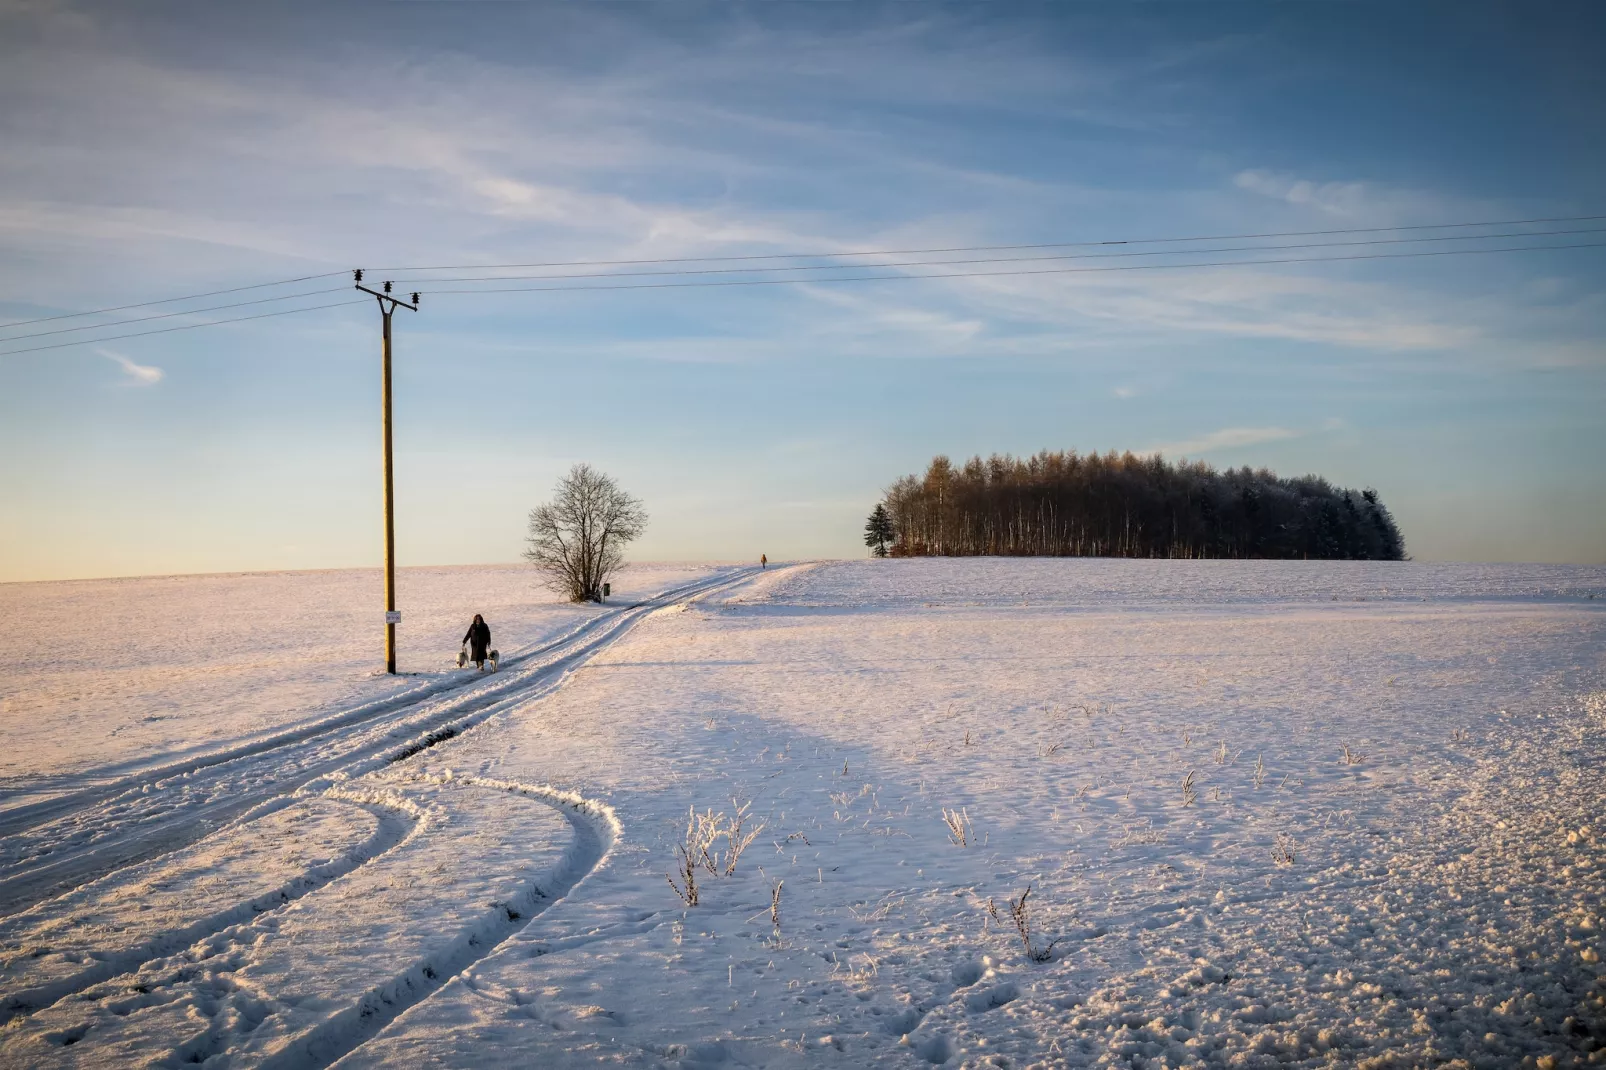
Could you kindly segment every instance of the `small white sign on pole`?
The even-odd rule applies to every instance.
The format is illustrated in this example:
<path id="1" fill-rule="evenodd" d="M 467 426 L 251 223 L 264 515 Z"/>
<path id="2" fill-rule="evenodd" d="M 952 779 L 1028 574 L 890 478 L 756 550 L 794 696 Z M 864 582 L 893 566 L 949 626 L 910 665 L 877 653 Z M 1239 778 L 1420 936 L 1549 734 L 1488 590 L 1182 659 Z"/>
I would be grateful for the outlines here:
<path id="1" fill-rule="evenodd" d="M 401 615 L 400 611 L 394 610 L 390 610 L 385 612 L 385 620 L 387 624 L 395 624 L 401 622 Z"/>

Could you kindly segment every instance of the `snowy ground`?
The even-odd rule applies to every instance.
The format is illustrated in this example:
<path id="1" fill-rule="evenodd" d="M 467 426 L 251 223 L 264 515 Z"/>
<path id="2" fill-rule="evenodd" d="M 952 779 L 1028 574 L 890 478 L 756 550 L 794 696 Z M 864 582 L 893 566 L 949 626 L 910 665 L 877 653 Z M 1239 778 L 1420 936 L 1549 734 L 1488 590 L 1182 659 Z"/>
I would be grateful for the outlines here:
<path id="1" fill-rule="evenodd" d="M 156 577 L 0 585 L 0 710 L 11 746 L 0 754 L 0 809 L 61 785 L 81 786 L 86 775 L 118 776 L 324 716 L 333 711 L 393 695 L 420 693 L 450 677 L 463 634 L 476 611 L 493 624 L 493 646 L 509 655 L 553 637 L 595 615 L 596 608 L 559 603 L 527 566 L 399 569 L 398 677 L 383 674 L 383 579 L 378 569 Z M 627 569 L 614 584 L 621 600 L 631 600 L 707 573 L 707 565 L 646 565 Z"/>
<path id="2" fill-rule="evenodd" d="M 680 589 L 641 605 L 529 628 L 527 656 L 500 674 L 456 687 L 378 696 L 364 670 L 287 658 L 273 685 L 314 698 L 260 709 L 251 691 L 207 693 L 229 716 L 175 768 L 126 777 L 129 752 L 4 670 L 7 726 L 25 702 L 47 763 L 14 775 L 15 804 L 1 815 L 0 1065 L 419 1066 L 1565 1066 L 1606 1062 L 1606 861 L 1606 568 L 989 560 L 836 563 L 771 570 L 703 570 L 640 585 Z M 670 885 L 691 810 L 762 827 L 736 860 L 720 835 L 691 908 Z M 122 638 L 119 717 L 190 704 L 140 667 L 172 656 L 170 631 Z M 161 591 L 78 602 L 73 625 L 85 643 L 188 604 Z M 292 617 L 267 615 L 254 640 L 263 651 L 296 649 Z M 266 579 L 291 592 L 337 573 Z M 1028 947 L 1010 916 L 1027 887 Z"/>

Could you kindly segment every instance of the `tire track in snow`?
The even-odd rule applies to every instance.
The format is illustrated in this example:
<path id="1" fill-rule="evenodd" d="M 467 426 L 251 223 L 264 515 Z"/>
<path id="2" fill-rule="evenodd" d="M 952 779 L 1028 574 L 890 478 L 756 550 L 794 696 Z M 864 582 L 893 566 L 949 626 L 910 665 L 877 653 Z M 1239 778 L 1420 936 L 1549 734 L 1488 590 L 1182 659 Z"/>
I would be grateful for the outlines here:
<path id="1" fill-rule="evenodd" d="M 234 926 L 272 913 L 404 843 L 419 826 L 421 815 L 416 807 L 399 800 L 381 802 L 371 799 L 351 800 L 331 791 L 320 797 L 365 809 L 376 816 L 379 825 L 367 839 L 326 863 L 311 868 L 281 883 L 278 887 L 250 897 L 177 928 L 156 933 L 135 946 L 105 955 L 92 965 L 69 976 L 5 993 L 0 998 L 0 1026 L 115 976 L 135 971 L 148 961 L 178 953 L 195 942 Z M 253 813 L 252 820 L 264 814 Z"/>
<path id="2" fill-rule="evenodd" d="M 181 759 L 103 784 L 0 811 L 0 839 L 14 836 L 28 829 L 172 778 L 191 775 L 212 767 L 255 756 L 357 725 L 387 714 L 403 711 L 465 686 L 475 694 L 494 693 L 509 689 L 515 682 L 497 680 L 500 673 L 490 678 L 450 677 L 347 709 L 316 721 L 241 744 Z M 591 618 L 560 635 L 502 659 L 503 672 L 512 670 L 543 654 L 557 650 L 635 610 L 669 603 L 731 578 L 728 572 L 667 589 L 646 599 Z M 74 776 L 74 780 L 96 775 L 93 770 Z"/>
<path id="3" fill-rule="evenodd" d="M 529 884 L 511 903 L 499 903 L 476 923 L 459 932 L 447 946 L 422 956 L 406 970 L 369 989 L 347 1010 L 321 1023 L 258 1065 L 264 1070 L 321 1070 L 360 1047 L 406 1011 L 419 1004 L 565 898 L 606 859 L 623 830 L 614 811 L 608 804 L 547 785 L 533 785 L 473 776 L 417 777 L 415 782 L 448 783 L 521 795 L 559 810 L 575 833 L 558 866 L 541 880 Z"/>
<path id="4" fill-rule="evenodd" d="M 528 667 L 479 682 L 470 692 L 419 711 L 420 700 L 377 712 L 366 706 L 313 726 L 187 762 L 182 773 L 135 779 L 109 798 L 98 794 L 76 811 L 30 829 L 36 839 L 70 817 L 88 826 L 87 841 L 75 849 L 43 843 L 37 855 L 12 862 L 0 883 L 0 915 L 13 913 L 82 883 L 192 843 L 268 801 L 322 783 L 333 784 L 398 760 L 465 731 L 497 712 L 544 695 L 562 684 L 573 670 L 626 633 L 643 616 L 666 607 L 695 600 L 751 578 L 751 568 L 699 579 L 615 612 L 591 619 L 565 636 L 517 656 Z M 59 839 L 86 839 L 86 834 L 62 829 Z"/>
<path id="5" fill-rule="evenodd" d="M 335 783 L 314 794 L 304 789 L 259 801 L 230 824 L 243 825 L 306 798 L 323 798 L 365 807 L 380 817 L 381 825 L 370 838 L 337 859 L 292 878 L 278 888 L 173 930 L 159 933 L 131 949 L 109 955 L 71 977 L 5 995 L 0 1024 L 29 1013 L 233 927 L 252 924 L 363 865 L 369 865 L 425 830 L 419 807 L 385 793 L 352 791 L 349 779 L 407 759 L 461 734 L 499 711 L 538 700 L 562 685 L 573 670 L 620 637 L 640 616 L 679 603 L 685 605 L 749 579 L 747 572 L 702 581 L 632 608 L 632 614 L 597 640 L 542 666 L 541 686 L 509 696 L 343 771 Z M 556 788 L 451 774 L 407 778 L 416 783 L 452 783 L 524 795 L 557 808 L 576 833 L 558 868 L 541 883 L 530 885 L 514 903 L 501 904 L 442 950 L 429 954 L 409 970 L 369 990 L 350 1013 L 323 1024 L 293 1046 L 322 1066 L 356 1048 L 457 974 L 485 956 L 554 903 L 561 900 L 604 859 L 621 831 L 611 807 Z M 305 1058 L 284 1065 L 308 1065 Z M 210 1046 L 203 1042 L 189 1057 Z M 335 1052 L 319 1062 L 317 1054 Z M 270 1065 L 291 1057 L 281 1054 Z M 602 619 L 588 621 L 588 631 Z"/>
<path id="6" fill-rule="evenodd" d="M 161 1065 L 203 1063 L 224 1055 L 231 1065 L 317 1070 L 351 1052 L 564 898 L 608 856 L 620 834 L 619 822 L 608 805 L 558 788 L 450 774 L 389 779 L 370 788 L 331 789 L 343 799 L 367 804 L 413 785 L 439 794 L 462 791 L 518 796 L 558 812 L 573 834 L 554 863 L 493 896 L 483 909 L 484 875 L 470 872 L 435 905 L 422 908 L 406 895 L 383 908 L 411 913 L 414 939 L 424 918 L 426 939 L 391 956 L 384 973 L 365 970 L 362 963 L 331 980 L 309 969 L 350 938 L 341 929 L 303 920 L 290 937 L 271 938 L 280 928 L 268 913 L 217 933 L 209 948 L 180 948 L 174 959 L 155 963 L 141 986 L 111 985 L 57 1004 L 39 1021 L 13 1023 L 0 1062 L 35 1064 L 52 1051 L 70 1065 L 101 1066 L 138 1052 Z M 480 826 L 447 820 L 432 852 L 458 852 L 453 830 L 472 842 Z M 349 892 L 321 904 L 316 897 L 303 902 L 314 920 L 339 911 Z M 141 1006 L 169 1017 L 166 1025 L 122 1017 Z M 442 933 L 428 927 L 429 920 L 443 915 L 454 919 Z M 272 977 L 293 983 L 278 999 Z M 378 874 L 382 887 L 393 878 Z M 375 857 L 363 866 L 383 864 Z"/>

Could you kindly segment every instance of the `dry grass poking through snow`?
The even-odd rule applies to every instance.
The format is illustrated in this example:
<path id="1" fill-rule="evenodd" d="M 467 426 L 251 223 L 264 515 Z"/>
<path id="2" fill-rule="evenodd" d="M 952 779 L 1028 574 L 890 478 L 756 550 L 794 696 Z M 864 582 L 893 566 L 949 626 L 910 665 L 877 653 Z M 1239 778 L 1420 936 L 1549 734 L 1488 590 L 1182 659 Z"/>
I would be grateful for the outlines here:
<path id="1" fill-rule="evenodd" d="M 750 803 L 737 804 L 733 799 L 734 817 L 708 810 L 700 813 L 694 808 L 689 809 L 683 838 L 675 847 L 677 866 L 675 873 L 665 875 L 669 885 L 686 906 L 697 906 L 700 902 L 699 871 L 715 877 L 729 877 L 735 875 L 741 856 L 767 825 L 761 821 L 751 825 Z M 722 840 L 726 845 L 722 852 L 718 845 Z"/>

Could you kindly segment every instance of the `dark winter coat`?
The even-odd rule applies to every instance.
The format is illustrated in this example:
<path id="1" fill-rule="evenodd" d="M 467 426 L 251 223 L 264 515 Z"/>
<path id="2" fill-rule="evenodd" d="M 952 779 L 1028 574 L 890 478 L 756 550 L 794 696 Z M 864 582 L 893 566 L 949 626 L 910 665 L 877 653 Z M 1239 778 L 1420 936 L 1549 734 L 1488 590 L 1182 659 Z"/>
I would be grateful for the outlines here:
<path id="1" fill-rule="evenodd" d="M 481 618 L 472 623 L 464 637 L 463 643 L 471 645 L 471 660 L 478 662 L 486 660 L 491 638 L 489 626 Z"/>

